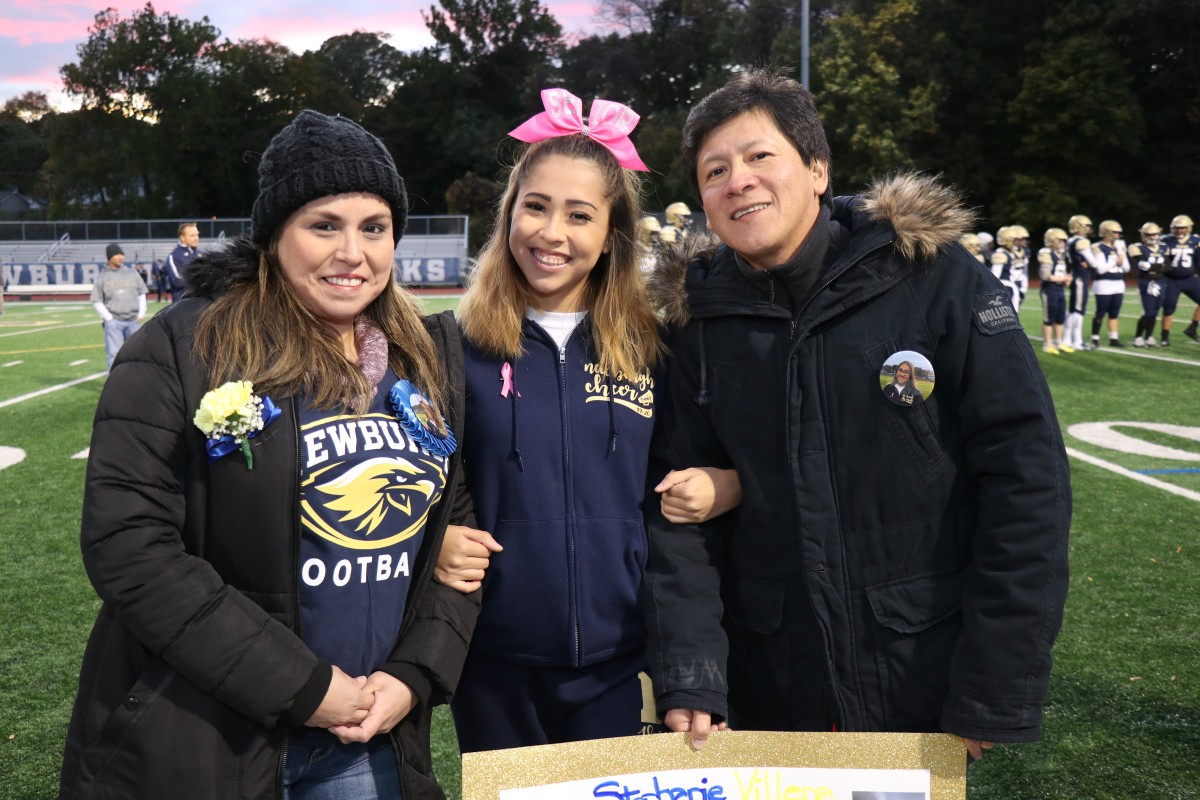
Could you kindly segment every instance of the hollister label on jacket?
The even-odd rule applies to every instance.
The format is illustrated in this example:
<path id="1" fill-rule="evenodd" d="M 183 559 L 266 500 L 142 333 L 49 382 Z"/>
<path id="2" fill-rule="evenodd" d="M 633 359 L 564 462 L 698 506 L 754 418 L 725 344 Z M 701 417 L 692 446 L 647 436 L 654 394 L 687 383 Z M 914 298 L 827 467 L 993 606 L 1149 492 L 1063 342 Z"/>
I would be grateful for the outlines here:
<path id="1" fill-rule="evenodd" d="M 992 335 L 1011 330 L 1023 330 L 1007 291 L 995 291 L 975 295 L 973 316 L 974 324 L 980 332 L 986 335 Z"/>

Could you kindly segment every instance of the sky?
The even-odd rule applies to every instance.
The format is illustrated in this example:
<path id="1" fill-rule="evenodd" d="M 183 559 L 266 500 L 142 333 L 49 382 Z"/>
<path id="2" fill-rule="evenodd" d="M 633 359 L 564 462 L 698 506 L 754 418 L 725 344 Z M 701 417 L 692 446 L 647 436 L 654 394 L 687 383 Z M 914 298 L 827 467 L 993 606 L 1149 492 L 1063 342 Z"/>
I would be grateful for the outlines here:
<path id="1" fill-rule="evenodd" d="M 316 49 L 328 38 L 358 30 L 390 34 L 389 44 L 402 51 L 414 51 L 433 43 L 420 14 L 437 0 L 393 0 L 387 3 L 370 0 L 158 0 L 152 4 L 157 14 L 167 12 L 196 23 L 205 18 L 218 29 L 223 40 L 271 39 L 298 53 Z M 125 19 L 144 8 L 147 0 L 3 0 L 0 4 L 0 105 L 31 90 L 45 93 L 54 106 L 65 108 L 77 106 L 62 90 L 61 66 L 77 61 L 76 48 L 87 39 L 96 14 L 111 6 Z M 542 0 L 567 33 L 589 32 L 598 0 Z"/>

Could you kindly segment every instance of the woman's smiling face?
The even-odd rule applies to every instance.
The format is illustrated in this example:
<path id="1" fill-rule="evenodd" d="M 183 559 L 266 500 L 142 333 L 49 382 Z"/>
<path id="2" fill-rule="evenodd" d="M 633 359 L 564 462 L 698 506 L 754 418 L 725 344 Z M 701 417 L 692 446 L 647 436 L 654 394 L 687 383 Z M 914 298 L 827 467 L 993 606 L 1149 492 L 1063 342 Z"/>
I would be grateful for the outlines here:
<path id="1" fill-rule="evenodd" d="M 276 251 L 282 273 L 304 306 L 343 337 L 349 332 L 352 340 L 354 319 L 385 290 L 393 279 L 394 245 L 391 208 L 379 196 L 366 193 L 348 193 L 319 198 L 304 205 L 290 216 L 281 229 Z"/>
<path id="2" fill-rule="evenodd" d="M 599 167 L 589 161 L 553 154 L 542 159 L 530 169 L 518 192 L 508 236 L 509 249 L 531 289 L 536 305 L 543 311 L 573 312 L 581 310 L 588 276 L 602 255 L 610 251 L 610 204 L 605 195 L 604 176 Z"/>

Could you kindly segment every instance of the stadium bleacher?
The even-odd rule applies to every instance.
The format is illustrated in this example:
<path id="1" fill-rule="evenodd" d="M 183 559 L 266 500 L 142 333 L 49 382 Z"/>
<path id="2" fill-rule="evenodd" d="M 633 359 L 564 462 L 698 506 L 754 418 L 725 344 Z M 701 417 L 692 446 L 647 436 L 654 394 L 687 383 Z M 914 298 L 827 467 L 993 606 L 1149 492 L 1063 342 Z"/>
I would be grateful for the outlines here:
<path id="1" fill-rule="evenodd" d="M 84 299 L 90 294 L 93 275 L 106 264 L 105 249 L 111 241 L 118 241 L 125 251 L 127 264 L 149 266 L 164 260 L 178 243 L 175 238 L 128 238 L 75 240 L 65 236 L 55 240 L 0 240 L 0 262 L 6 299 Z M 395 253 L 396 278 L 407 285 L 451 286 L 461 283 L 460 275 L 467 265 L 467 226 L 465 217 L 448 216 L 444 217 L 413 217 Z M 217 239 L 205 240 L 202 235 L 200 251 L 217 245 Z"/>

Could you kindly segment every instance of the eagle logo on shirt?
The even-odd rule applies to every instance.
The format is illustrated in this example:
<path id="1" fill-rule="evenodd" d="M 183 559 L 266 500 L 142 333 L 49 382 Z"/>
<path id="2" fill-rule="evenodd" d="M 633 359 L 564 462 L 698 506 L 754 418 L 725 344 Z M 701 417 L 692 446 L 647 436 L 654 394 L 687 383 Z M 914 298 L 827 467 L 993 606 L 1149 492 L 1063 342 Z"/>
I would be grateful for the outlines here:
<path id="1" fill-rule="evenodd" d="M 378 457 L 367 460 L 342 473 L 339 462 L 310 474 L 302 486 L 302 524 L 314 533 L 337 544 L 354 549 L 379 549 L 410 538 L 423 528 L 430 510 L 439 499 L 445 480 L 443 463 L 439 460 L 420 458 L 413 460 L 401 457 Z"/>

